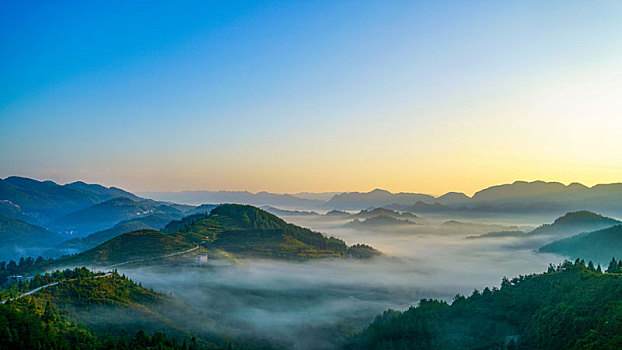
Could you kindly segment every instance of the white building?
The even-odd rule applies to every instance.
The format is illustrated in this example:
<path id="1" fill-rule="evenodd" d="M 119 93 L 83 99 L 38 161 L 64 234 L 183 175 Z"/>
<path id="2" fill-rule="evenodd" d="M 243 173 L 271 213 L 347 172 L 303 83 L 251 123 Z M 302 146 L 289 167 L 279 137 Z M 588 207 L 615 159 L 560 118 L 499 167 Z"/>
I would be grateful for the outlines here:
<path id="1" fill-rule="evenodd" d="M 195 265 L 197 266 L 201 266 L 207 264 L 208 260 L 208 255 L 206 254 L 197 254 L 195 258 Z"/>

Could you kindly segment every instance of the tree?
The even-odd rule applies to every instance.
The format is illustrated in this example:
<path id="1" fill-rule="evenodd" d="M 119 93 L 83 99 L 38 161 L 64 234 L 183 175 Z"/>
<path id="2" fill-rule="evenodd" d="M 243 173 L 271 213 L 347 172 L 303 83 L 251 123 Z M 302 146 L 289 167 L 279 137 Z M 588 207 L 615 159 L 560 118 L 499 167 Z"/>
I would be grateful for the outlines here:
<path id="1" fill-rule="evenodd" d="M 594 264 L 591 260 L 590 260 L 587 267 L 590 271 L 596 271 Z"/>
<path id="2" fill-rule="evenodd" d="M 54 322 L 56 319 L 56 314 L 54 309 L 53 309 L 51 304 L 49 300 L 46 303 L 43 315 L 42 316 L 42 320 L 47 323 Z"/>
<path id="3" fill-rule="evenodd" d="M 618 264 L 615 258 L 616 257 L 613 257 L 609 264 L 607 269 L 606 272 L 609 273 L 617 273 L 618 271 Z"/>
<path id="4" fill-rule="evenodd" d="M 16 271 L 17 267 L 17 265 L 15 261 L 11 259 L 7 266 L 7 270 L 11 273 L 14 273 Z"/>

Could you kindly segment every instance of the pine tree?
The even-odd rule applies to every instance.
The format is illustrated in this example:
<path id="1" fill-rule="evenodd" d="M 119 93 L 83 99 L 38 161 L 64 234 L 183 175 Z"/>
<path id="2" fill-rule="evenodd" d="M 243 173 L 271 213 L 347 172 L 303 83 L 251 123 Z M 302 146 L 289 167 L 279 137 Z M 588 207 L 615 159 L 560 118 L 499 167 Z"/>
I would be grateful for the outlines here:
<path id="1" fill-rule="evenodd" d="M 52 322 L 56 320 L 56 314 L 49 300 L 46 303 L 42 319 L 44 322 L 48 323 Z"/>
<path id="2" fill-rule="evenodd" d="M 595 267 L 593 262 L 590 260 L 588 264 L 588 267 L 587 268 L 591 271 L 595 271 Z"/>
<path id="3" fill-rule="evenodd" d="M 617 262 L 615 258 L 612 258 L 612 259 L 610 262 L 606 271 L 608 273 L 617 273 L 618 267 L 618 266 Z"/>

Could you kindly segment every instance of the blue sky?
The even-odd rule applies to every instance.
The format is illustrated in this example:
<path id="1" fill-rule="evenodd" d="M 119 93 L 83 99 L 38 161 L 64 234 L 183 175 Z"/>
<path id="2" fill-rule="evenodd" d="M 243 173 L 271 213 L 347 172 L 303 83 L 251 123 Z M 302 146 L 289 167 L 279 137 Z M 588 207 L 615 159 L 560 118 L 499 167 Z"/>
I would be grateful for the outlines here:
<path id="1" fill-rule="evenodd" d="M 139 190 L 224 189 L 288 191 L 364 190 L 379 187 L 403 191 L 442 192 L 450 190 L 473 191 L 482 186 L 523 178 L 595 183 L 615 181 L 622 168 L 605 156 L 592 157 L 597 153 L 622 151 L 620 141 L 601 141 L 622 126 L 617 117 L 622 110 L 616 88 L 622 65 L 622 3 L 616 1 L 424 2 L 409 1 L 269 2 L 66 2 L 62 4 L 2 1 L 0 13 L 0 176 L 20 175 L 63 182 L 80 179 Z M 591 123 L 611 125 L 604 131 Z"/>

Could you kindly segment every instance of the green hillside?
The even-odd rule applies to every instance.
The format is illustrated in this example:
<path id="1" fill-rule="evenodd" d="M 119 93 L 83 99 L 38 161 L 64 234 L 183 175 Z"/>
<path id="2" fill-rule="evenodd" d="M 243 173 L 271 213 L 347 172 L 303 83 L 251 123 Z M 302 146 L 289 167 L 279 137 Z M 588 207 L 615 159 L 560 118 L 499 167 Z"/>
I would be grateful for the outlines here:
<path id="1" fill-rule="evenodd" d="M 29 223 L 2 215 L 0 215 L 0 260 L 20 259 L 18 257 L 31 255 L 36 256 L 43 251 L 57 244 L 62 240 L 61 236 L 42 227 L 30 224 Z"/>
<path id="2" fill-rule="evenodd" d="M 206 246 L 223 250 L 238 256 L 252 256 L 285 259 L 302 259 L 322 257 L 345 257 L 347 252 L 347 246 L 342 240 L 331 237 L 327 237 L 320 233 L 288 223 L 274 215 L 253 206 L 232 204 L 225 204 L 217 207 L 208 214 L 199 214 L 190 216 L 178 221 L 174 221 L 165 227 L 164 232 L 189 241 L 197 242 L 206 241 Z"/>
<path id="3" fill-rule="evenodd" d="M 456 296 L 451 306 L 444 301 L 422 300 L 419 305 L 402 312 L 390 310 L 377 317 L 371 325 L 355 336 L 345 348 L 350 349 L 555 349 L 618 349 L 622 347 L 622 304 L 619 299 L 622 292 L 622 277 L 618 274 L 602 273 L 594 269 L 592 264 L 587 268 L 582 260 L 575 263 L 566 262 L 557 268 L 550 266 L 548 273 L 525 276 L 503 281 L 500 288 L 486 289 L 481 292 L 475 290 L 470 297 Z"/>
<path id="4" fill-rule="evenodd" d="M 145 259 L 153 258 L 190 249 L 194 247 L 194 245 L 158 231 L 147 229 L 126 233 L 116 237 L 80 254 L 61 258 L 56 261 L 56 266 L 76 264 L 101 265 L 110 265 Z"/>
<path id="5" fill-rule="evenodd" d="M 9 289 L 21 293 L 43 286 L 48 286 L 29 296 L 17 299 L 0 306 L 0 348 L 23 349 L 187 349 L 189 343 L 191 348 L 202 349 L 219 349 L 225 347 L 225 341 L 217 337 L 210 339 L 199 337 L 182 326 L 184 318 L 192 315 L 192 311 L 176 301 L 148 290 L 115 272 L 109 273 L 94 273 L 84 268 L 79 268 L 72 270 L 57 271 L 36 276 L 30 283 L 24 283 L 17 291 L 15 285 Z M 221 343 L 220 345 L 214 344 L 211 340 Z M 58 283 L 49 287 L 50 283 Z"/>
<path id="6" fill-rule="evenodd" d="M 564 256 L 572 258 L 582 257 L 603 264 L 607 263 L 615 256 L 620 256 L 622 251 L 622 225 L 618 225 L 606 229 L 579 234 L 568 238 L 555 241 L 544 246 L 539 249 L 540 252 L 554 253 Z"/>
<path id="7" fill-rule="evenodd" d="M 134 231 L 149 229 L 159 230 L 165 226 L 172 220 L 176 218 L 175 216 L 163 213 L 155 213 L 147 216 L 129 220 L 121 221 L 111 228 L 103 231 L 99 231 L 82 238 L 76 238 L 65 241 L 56 246 L 50 253 L 57 256 L 59 255 L 79 253 L 94 247 L 106 241 L 122 234 Z"/>

